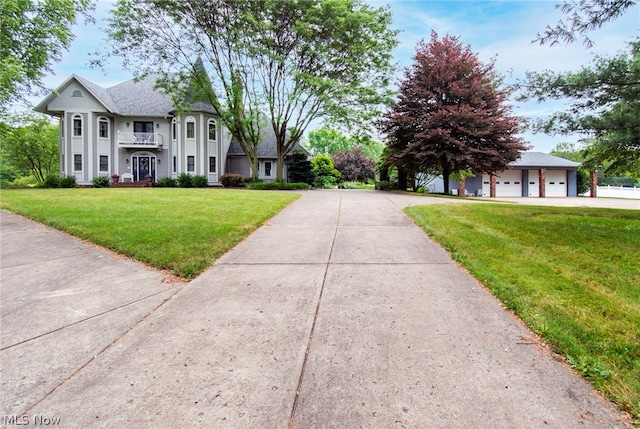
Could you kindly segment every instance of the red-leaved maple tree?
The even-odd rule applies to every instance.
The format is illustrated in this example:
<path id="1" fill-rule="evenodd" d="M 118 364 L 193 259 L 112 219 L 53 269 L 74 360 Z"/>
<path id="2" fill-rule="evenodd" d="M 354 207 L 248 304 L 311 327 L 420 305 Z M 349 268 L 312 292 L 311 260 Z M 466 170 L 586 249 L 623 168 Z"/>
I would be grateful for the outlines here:
<path id="1" fill-rule="evenodd" d="M 388 137 L 388 149 L 387 162 L 409 172 L 425 172 L 441 174 L 444 180 L 445 192 L 449 193 L 449 177 L 462 177 L 466 173 L 495 173 L 505 170 L 509 163 L 519 159 L 521 151 L 529 149 L 523 140 L 517 136 L 520 126 L 520 119 L 512 113 L 512 107 L 506 103 L 507 92 L 500 89 L 493 61 L 488 64 L 482 64 L 468 46 L 462 46 L 457 37 L 447 35 L 440 41 L 436 32 L 432 32 L 430 42 L 421 41 L 418 45 L 413 66 L 405 72 L 397 103 L 383 117 L 379 123 L 380 128 Z"/>

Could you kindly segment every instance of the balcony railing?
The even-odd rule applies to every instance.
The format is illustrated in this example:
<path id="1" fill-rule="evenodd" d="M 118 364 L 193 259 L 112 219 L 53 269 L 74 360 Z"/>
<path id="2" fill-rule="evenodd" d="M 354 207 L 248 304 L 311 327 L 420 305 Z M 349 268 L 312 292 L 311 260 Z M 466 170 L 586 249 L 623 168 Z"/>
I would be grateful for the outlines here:
<path id="1" fill-rule="evenodd" d="M 163 143 L 163 139 L 161 134 L 155 133 L 133 132 L 122 132 L 118 131 L 118 144 L 120 147 L 143 148 L 155 148 L 162 147 Z"/>

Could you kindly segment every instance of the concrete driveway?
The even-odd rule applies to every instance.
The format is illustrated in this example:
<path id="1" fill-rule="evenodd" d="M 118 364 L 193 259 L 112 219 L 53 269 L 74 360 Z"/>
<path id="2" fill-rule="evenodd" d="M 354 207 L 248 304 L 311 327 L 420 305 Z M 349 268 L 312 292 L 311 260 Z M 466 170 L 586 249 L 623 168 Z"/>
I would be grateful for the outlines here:
<path id="1" fill-rule="evenodd" d="M 0 424 L 52 422 L 66 428 L 115 427 L 291 428 L 400 427 L 425 428 L 619 428 L 631 426 L 621 413 L 549 352 L 522 324 L 400 211 L 408 204 L 444 203 L 448 200 L 380 192 L 340 191 L 310 191 L 224 256 L 214 266 L 190 283 L 173 283 L 164 274 L 4 211 L 1 218 L 0 312 L 2 327 L 0 360 L 1 396 Z"/>

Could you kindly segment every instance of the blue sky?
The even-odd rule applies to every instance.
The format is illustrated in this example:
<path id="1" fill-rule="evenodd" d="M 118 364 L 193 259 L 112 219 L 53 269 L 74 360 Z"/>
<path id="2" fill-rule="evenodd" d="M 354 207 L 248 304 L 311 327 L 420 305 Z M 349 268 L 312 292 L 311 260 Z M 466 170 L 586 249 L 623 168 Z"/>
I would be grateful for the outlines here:
<path id="1" fill-rule="evenodd" d="M 571 45 L 541 46 L 532 42 L 538 32 L 542 32 L 547 25 L 555 25 L 563 16 L 555 6 L 558 1 L 442 1 L 368 0 L 375 6 L 389 5 L 394 15 L 394 27 L 400 30 L 400 44 L 395 52 L 395 58 L 401 67 L 410 67 L 418 40 L 429 40 L 432 29 L 442 36 L 446 34 L 458 36 L 463 44 L 469 45 L 484 63 L 496 57 L 496 67 L 499 72 L 510 76 L 506 81 L 513 81 L 523 76 L 526 71 L 542 71 L 546 69 L 557 71 L 572 71 L 589 64 L 594 55 L 611 55 L 627 50 L 627 42 L 640 35 L 640 5 L 636 5 L 621 17 L 589 35 L 596 45 L 588 51 L 579 41 Z M 44 82 L 49 88 L 55 88 L 73 73 L 77 74 L 104 87 L 110 86 L 130 79 L 133 72 L 121 68 L 119 59 L 111 59 L 104 71 L 88 67 L 89 53 L 98 50 L 103 43 L 106 13 L 113 5 L 113 1 L 97 0 L 96 25 L 78 24 L 75 29 L 76 38 L 71 48 L 53 68 L 55 74 L 47 77 Z M 539 104 L 534 102 L 514 103 L 516 114 L 531 118 L 545 117 L 561 106 L 558 102 Z M 560 141 L 577 141 L 577 136 L 550 136 L 525 132 L 522 137 L 533 146 L 533 150 L 548 152 Z M 399 80 L 403 73 L 398 73 Z"/>

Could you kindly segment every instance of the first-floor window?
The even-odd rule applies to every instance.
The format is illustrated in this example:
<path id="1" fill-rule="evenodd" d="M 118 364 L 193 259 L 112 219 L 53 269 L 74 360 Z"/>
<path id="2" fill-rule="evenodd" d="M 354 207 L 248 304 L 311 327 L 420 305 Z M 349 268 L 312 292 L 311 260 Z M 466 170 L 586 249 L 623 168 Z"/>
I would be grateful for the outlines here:
<path id="1" fill-rule="evenodd" d="M 108 172 L 108 158 L 110 158 L 106 155 L 100 155 L 99 160 L 99 171 L 102 172 Z"/>
<path id="2" fill-rule="evenodd" d="M 74 171 L 82 171 L 82 155 L 80 154 L 74 154 Z"/>
<path id="3" fill-rule="evenodd" d="M 177 171 L 177 156 L 174 155 L 173 158 L 173 173 L 176 173 Z"/>
<path id="4" fill-rule="evenodd" d="M 211 156 L 210 158 L 209 156 L 209 172 L 212 173 L 216 173 L 216 158 L 215 156 Z"/>
<path id="5" fill-rule="evenodd" d="M 187 156 L 187 171 L 190 172 L 194 172 L 195 170 L 195 157 L 193 156 Z"/>
<path id="6" fill-rule="evenodd" d="M 266 177 L 270 177 L 272 174 L 272 163 L 268 161 L 267 160 L 264 164 L 264 169 L 265 175 Z"/>

